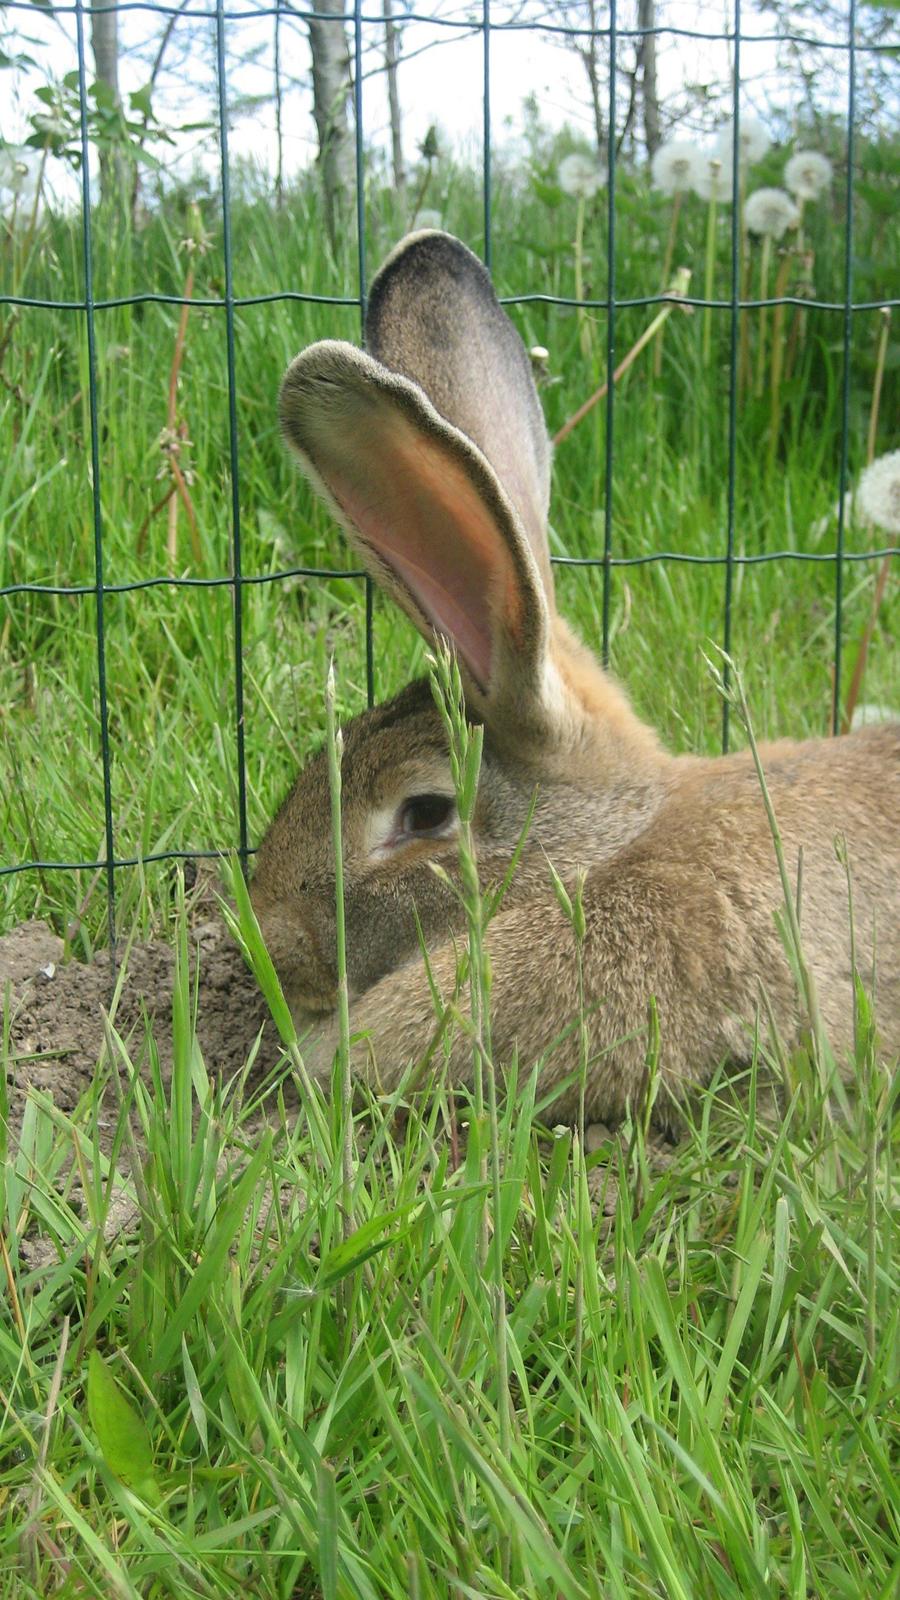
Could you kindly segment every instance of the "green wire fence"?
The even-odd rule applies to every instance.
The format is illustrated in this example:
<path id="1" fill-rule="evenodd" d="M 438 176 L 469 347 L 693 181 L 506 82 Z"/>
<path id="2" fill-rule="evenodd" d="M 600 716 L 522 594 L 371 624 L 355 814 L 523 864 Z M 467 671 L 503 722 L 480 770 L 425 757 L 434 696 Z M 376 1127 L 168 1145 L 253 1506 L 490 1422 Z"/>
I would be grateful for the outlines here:
<path id="1" fill-rule="evenodd" d="M 96 666 L 104 812 L 104 850 L 96 861 L 23 860 L 0 863 L 0 876 L 33 871 L 92 871 L 104 874 L 110 949 L 115 953 L 117 873 L 143 863 L 218 856 L 220 850 L 167 849 L 143 855 L 117 853 L 112 792 L 112 760 L 105 616 L 110 597 L 148 588 L 228 588 L 233 600 L 233 722 L 237 775 L 237 837 L 230 842 L 246 865 L 252 853 L 248 824 L 244 721 L 243 622 L 247 587 L 301 576 L 312 581 L 347 575 L 323 566 L 293 566 L 265 575 L 245 571 L 242 544 L 241 465 L 235 371 L 235 310 L 276 300 L 299 300 L 340 308 L 356 304 L 364 319 L 368 273 L 366 250 L 363 45 L 366 27 L 383 26 L 383 14 L 356 1 L 342 19 L 353 35 L 358 293 L 352 297 L 306 294 L 286 288 L 281 293 L 241 297 L 235 294 L 229 156 L 229 89 L 226 67 L 226 33 L 231 21 L 247 14 L 224 4 L 172 7 L 130 0 L 116 8 L 90 7 L 78 0 L 72 5 L 49 5 L 47 14 L 75 19 L 81 117 L 81 206 L 84 291 L 82 298 L 50 300 L 3 294 L 0 303 L 9 307 L 64 310 L 84 318 L 87 346 L 94 574 L 92 584 L 56 585 L 12 582 L 0 588 L 0 598 L 10 604 L 26 593 L 95 598 Z M 228 382 L 231 570 L 212 577 L 164 575 L 123 583 L 107 582 L 104 566 L 104 526 L 96 334 L 96 319 L 112 307 L 145 304 L 188 304 L 177 295 L 148 292 L 111 300 L 95 295 L 85 27 L 88 19 L 104 8 L 208 19 L 215 27 L 224 290 L 220 298 L 196 296 L 189 303 L 220 318 Z M 602 655 L 608 657 L 614 569 L 663 561 L 722 566 L 721 643 L 726 655 L 731 651 L 737 569 L 758 563 L 798 561 L 831 564 L 834 572 L 833 705 L 836 732 L 841 696 L 844 583 L 848 563 L 869 562 L 900 552 L 895 546 L 850 551 L 845 541 L 850 415 L 851 334 L 854 316 L 900 300 L 854 300 L 855 135 L 858 52 L 864 47 L 857 42 L 857 0 L 848 0 L 845 40 L 832 47 L 845 53 L 847 68 L 846 133 L 847 187 L 843 234 L 843 291 L 839 300 L 802 300 L 792 295 L 741 300 L 739 266 L 739 207 L 732 206 L 730 291 L 726 299 L 686 298 L 686 305 L 716 311 L 729 320 L 729 380 L 727 402 L 728 474 L 722 550 L 716 556 L 669 549 L 634 555 L 615 551 L 611 493 L 605 495 L 601 547 L 591 556 L 553 557 L 558 564 L 599 568 L 602 587 Z M 745 311 L 776 306 L 809 306 L 840 319 L 842 345 L 841 434 L 836 479 L 838 506 L 835 546 L 829 551 L 769 550 L 741 553 L 736 543 L 735 496 L 738 413 L 738 349 L 740 317 Z M 664 294 L 619 299 L 616 286 L 617 146 L 620 46 L 653 33 L 686 40 L 723 39 L 732 49 L 733 185 L 737 196 L 742 48 L 771 41 L 772 35 L 744 29 L 741 0 L 735 0 L 732 28 L 724 35 L 662 25 L 652 30 L 619 27 L 616 0 L 610 0 L 607 21 L 595 31 L 608 52 L 608 247 L 605 297 L 581 300 L 522 291 L 513 302 L 591 307 L 605 316 L 606 399 L 605 468 L 607 487 L 612 481 L 615 455 L 617 318 L 622 309 L 662 304 Z M 516 22 L 492 19 L 490 0 L 482 0 L 479 25 L 483 47 L 483 238 L 486 263 L 492 260 L 492 44 L 497 36 L 527 26 L 552 34 L 588 35 L 559 21 Z M 366 675 L 369 703 L 376 693 L 371 584 L 357 573 L 366 586 Z M 473 19 L 433 17 L 424 10 L 404 12 L 401 21 L 471 32 Z M 723 700 L 722 748 L 729 748 L 729 705 Z M 779 44 L 804 47 L 803 33 L 780 34 Z M 32 11 L 31 0 L 8 0 L 8 13 Z M 293 19 L 316 18 L 318 12 L 290 9 Z M 254 17 L 276 16 L 275 9 L 254 11 Z"/>

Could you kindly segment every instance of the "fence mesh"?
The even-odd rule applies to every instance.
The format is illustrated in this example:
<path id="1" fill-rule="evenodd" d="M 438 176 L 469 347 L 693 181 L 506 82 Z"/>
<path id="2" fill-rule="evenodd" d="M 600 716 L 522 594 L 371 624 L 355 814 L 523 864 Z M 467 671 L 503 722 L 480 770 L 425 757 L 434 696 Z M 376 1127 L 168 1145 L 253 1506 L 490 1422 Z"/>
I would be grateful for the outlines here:
<path id="1" fill-rule="evenodd" d="M 342 17 L 351 39 L 356 168 L 357 284 L 353 295 L 310 294 L 285 284 L 276 294 L 236 294 L 229 149 L 228 30 L 247 14 L 218 0 L 215 7 L 128 4 L 112 9 L 205 19 L 214 24 L 221 216 L 224 277 L 220 294 L 191 297 L 153 290 L 106 298 L 95 292 L 94 260 L 96 212 L 93 201 L 87 32 L 91 18 L 106 9 L 77 3 L 47 7 L 48 16 L 74 19 L 80 113 L 82 294 L 53 299 L 4 292 L 0 302 L 12 311 L 60 311 L 85 320 L 94 579 L 73 585 L 7 581 L 0 590 L 8 615 L 23 596 L 89 597 L 93 600 L 103 804 L 103 848 L 96 858 L 77 861 L 37 857 L 0 863 L 0 875 L 76 871 L 103 874 L 110 948 L 115 951 L 117 889 L 121 872 L 155 862 L 217 856 L 223 848 L 235 847 L 246 865 L 253 852 L 248 813 L 245 737 L 244 616 L 248 589 L 298 578 L 311 582 L 346 576 L 344 570 L 316 564 L 291 564 L 263 573 L 245 570 L 242 536 L 242 442 L 239 429 L 236 312 L 270 303 L 295 301 L 323 307 L 322 333 L 329 334 L 328 315 L 355 304 L 364 320 L 369 265 L 366 252 L 365 31 L 383 26 L 383 14 L 358 2 Z M 649 37 L 725 43 L 732 56 L 730 110 L 734 125 L 732 185 L 739 192 L 742 56 L 748 46 L 776 42 L 780 48 L 824 47 L 801 32 L 773 34 L 761 28 L 758 11 L 747 28 L 740 0 L 735 0 L 732 22 L 724 33 L 661 24 L 651 29 L 620 26 L 616 0 L 612 0 L 602 25 L 592 31 L 607 55 L 609 79 L 606 293 L 598 298 L 521 290 L 507 304 L 586 307 L 605 320 L 605 473 L 607 485 L 598 549 L 588 555 L 553 555 L 557 566 L 598 568 L 602 599 L 600 650 L 608 658 L 616 570 L 665 562 L 720 567 L 722 574 L 720 642 L 727 655 L 732 650 L 736 576 L 742 566 L 800 561 L 834 568 L 833 723 L 836 732 L 841 702 L 845 575 L 851 563 L 872 563 L 900 553 L 887 539 L 849 550 L 845 536 L 850 464 L 852 335 L 854 318 L 900 301 L 854 298 L 855 131 L 858 52 L 894 49 L 891 43 L 859 45 L 855 0 L 847 5 L 845 38 L 827 45 L 846 59 L 845 151 L 846 201 L 843 223 L 843 283 L 840 298 L 810 300 L 791 293 L 742 298 L 739 207 L 732 206 L 730 280 L 727 297 L 686 296 L 697 314 L 710 310 L 727 321 L 728 347 L 726 512 L 720 548 L 715 554 L 672 548 L 634 553 L 616 549 L 611 486 L 615 470 L 617 391 L 613 376 L 619 356 L 619 325 L 622 312 L 663 305 L 664 293 L 620 297 L 616 280 L 622 79 L 619 56 L 624 43 Z M 109 581 L 105 565 L 104 475 L 97 353 L 97 320 L 115 308 L 188 305 L 218 320 L 227 376 L 227 461 L 230 498 L 230 570 L 207 576 L 158 573 L 123 582 Z M 174 591 L 225 589 L 232 596 L 232 734 L 237 776 L 237 832 L 235 838 L 211 840 L 207 850 L 179 846 L 143 852 L 119 852 L 112 787 L 113 747 L 107 653 L 107 616 L 114 598 L 161 587 Z M 839 326 L 841 346 L 840 447 L 833 478 L 838 510 L 831 548 L 740 550 L 736 526 L 739 340 L 741 315 L 782 306 L 830 314 Z M 497 39 L 524 27 L 586 40 L 592 30 L 547 14 L 542 21 L 498 19 L 484 0 L 478 17 L 442 17 L 423 10 L 403 12 L 402 23 L 426 22 L 436 29 L 479 31 L 482 44 L 483 100 L 482 157 L 484 258 L 490 267 L 493 253 L 492 58 Z M 366 677 L 369 703 L 378 691 L 371 582 L 356 572 L 365 587 Z M 729 745 L 728 700 L 722 710 L 721 747 Z M 27 0 L 9 0 L 8 14 L 29 12 Z M 308 21 L 319 13 L 292 11 L 292 17 Z M 254 17 L 276 16 L 276 9 L 254 11 Z"/>

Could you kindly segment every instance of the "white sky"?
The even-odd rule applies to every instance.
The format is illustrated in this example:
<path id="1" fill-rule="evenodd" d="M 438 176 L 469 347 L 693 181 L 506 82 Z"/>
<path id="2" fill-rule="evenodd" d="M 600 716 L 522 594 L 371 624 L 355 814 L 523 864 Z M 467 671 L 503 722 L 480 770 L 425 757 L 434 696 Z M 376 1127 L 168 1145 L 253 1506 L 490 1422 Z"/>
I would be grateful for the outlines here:
<path id="1" fill-rule="evenodd" d="M 462 153 L 481 159 L 483 52 L 481 37 L 425 22 L 402 23 L 401 0 L 394 1 L 403 41 L 400 88 L 407 162 L 433 121 Z M 491 34 L 492 121 L 495 144 L 513 138 L 521 127 L 523 99 L 531 91 L 538 97 L 542 119 L 552 127 L 567 122 L 592 137 L 582 66 L 549 32 L 497 31 Z M 730 78 L 731 54 L 721 35 L 732 23 L 730 5 L 659 0 L 659 20 L 669 28 L 695 28 L 715 37 L 696 41 L 663 34 L 659 42 L 660 95 L 665 107 L 677 107 L 688 85 L 708 85 L 719 95 Z M 54 23 L 36 7 L 3 11 L 8 52 L 16 47 L 11 25 L 28 37 L 19 47 L 33 55 L 35 69 L 14 74 L 13 91 L 0 114 L 0 134 L 11 143 L 24 136 L 36 86 L 51 76 L 59 77 L 76 66 L 73 18 Z M 214 110 L 212 24 L 182 19 L 176 25 L 173 43 L 153 103 L 159 117 L 166 125 L 212 117 Z M 272 94 L 274 18 L 254 16 L 252 0 L 230 0 L 231 17 L 226 23 L 230 97 Z M 771 42 L 755 44 L 747 36 L 742 46 L 743 109 L 770 121 L 775 110 L 789 119 L 796 108 L 788 50 Z M 143 86 L 164 20 L 149 6 L 121 14 L 120 35 L 123 51 L 121 86 L 124 92 Z M 248 156 L 273 169 L 275 158 L 274 111 L 268 104 L 235 120 L 230 136 L 231 154 Z M 285 100 L 285 166 L 288 174 L 307 164 L 316 152 L 308 92 L 297 88 Z M 383 76 L 364 81 L 364 121 L 367 144 L 387 145 L 387 110 Z M 283 73 L 299 81 L 308 75 L 309 47 L 302 19 L 282 25 Z M 216 157 L 211 139 L 195 134 L 184 136 L 167 164 L 188 167 L 197 159 L 212 170 Z M 745 35 L 772 34 L 773 19 L 744 5 L 742 27 Z M 845 109 L 844 52 L 832 53 L 837 75 L 827 92 L 836 109 Z M 383 38 L 378 0 L 368 0 L 363 42 L 377 44 Z M 419 0 L 418 14 L 465 17 L 461 4 L 452 13 L 446 0 Z M 531 15 L 552 16 L 553 8 L 532 0 Z M 630 62 L 632 44 L 622 41 L 623 61 Z M 194 8 L 208 9 L 212 0 L 190 0 Z M 620 26 L 626 26 L 631 6 L 621 8 Z M 621 81 L 619 102 L 624 105 L 628 85 Z M 506 10 L 497 2 L 493 14 L 500 20 Z"/>

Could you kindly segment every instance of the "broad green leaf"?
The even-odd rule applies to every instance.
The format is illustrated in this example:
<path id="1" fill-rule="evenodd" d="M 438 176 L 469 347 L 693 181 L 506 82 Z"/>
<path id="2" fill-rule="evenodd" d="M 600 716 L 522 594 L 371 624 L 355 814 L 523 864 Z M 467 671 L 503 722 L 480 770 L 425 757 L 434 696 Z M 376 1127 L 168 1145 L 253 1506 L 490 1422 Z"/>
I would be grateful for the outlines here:
<path id="1" fill-rule="evenodd" d="M 147 84 L 131 93 L 129 97 L 129 103 L 132 109 L 148 117 L 152 116 L 152 110 L 151 97 L 152 93 L 151 86 Z"/>
<path id="2" fill-rule="evenodd" d="M 138 1411 L 125 1396 L 98 1352 L 94 1349 L 89 1358 L 87 1390 L 88 1414 L 106 1464 L 112 1473 L 151 1505 L 159 1504 L 160 1494 L 153 1472 L 151 1443 L 148 1431 Z"/>

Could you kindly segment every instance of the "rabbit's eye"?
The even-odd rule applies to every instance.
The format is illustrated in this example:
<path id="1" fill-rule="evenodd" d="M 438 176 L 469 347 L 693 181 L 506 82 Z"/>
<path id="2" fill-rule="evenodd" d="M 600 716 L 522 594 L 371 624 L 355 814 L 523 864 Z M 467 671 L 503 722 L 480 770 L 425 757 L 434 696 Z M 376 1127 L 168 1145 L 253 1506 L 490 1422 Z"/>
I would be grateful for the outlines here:
<path id="1" fill-rule="evenodd" d="M 425 794 L 410 797 L 402 805 L 399 818 L 399 830 L 402 834 L 420 836 L 434 836 L 441 833 L 453 817 L 455 810 L 455 803 L 453 799 L 444 795 L 434 794 Z"/>

